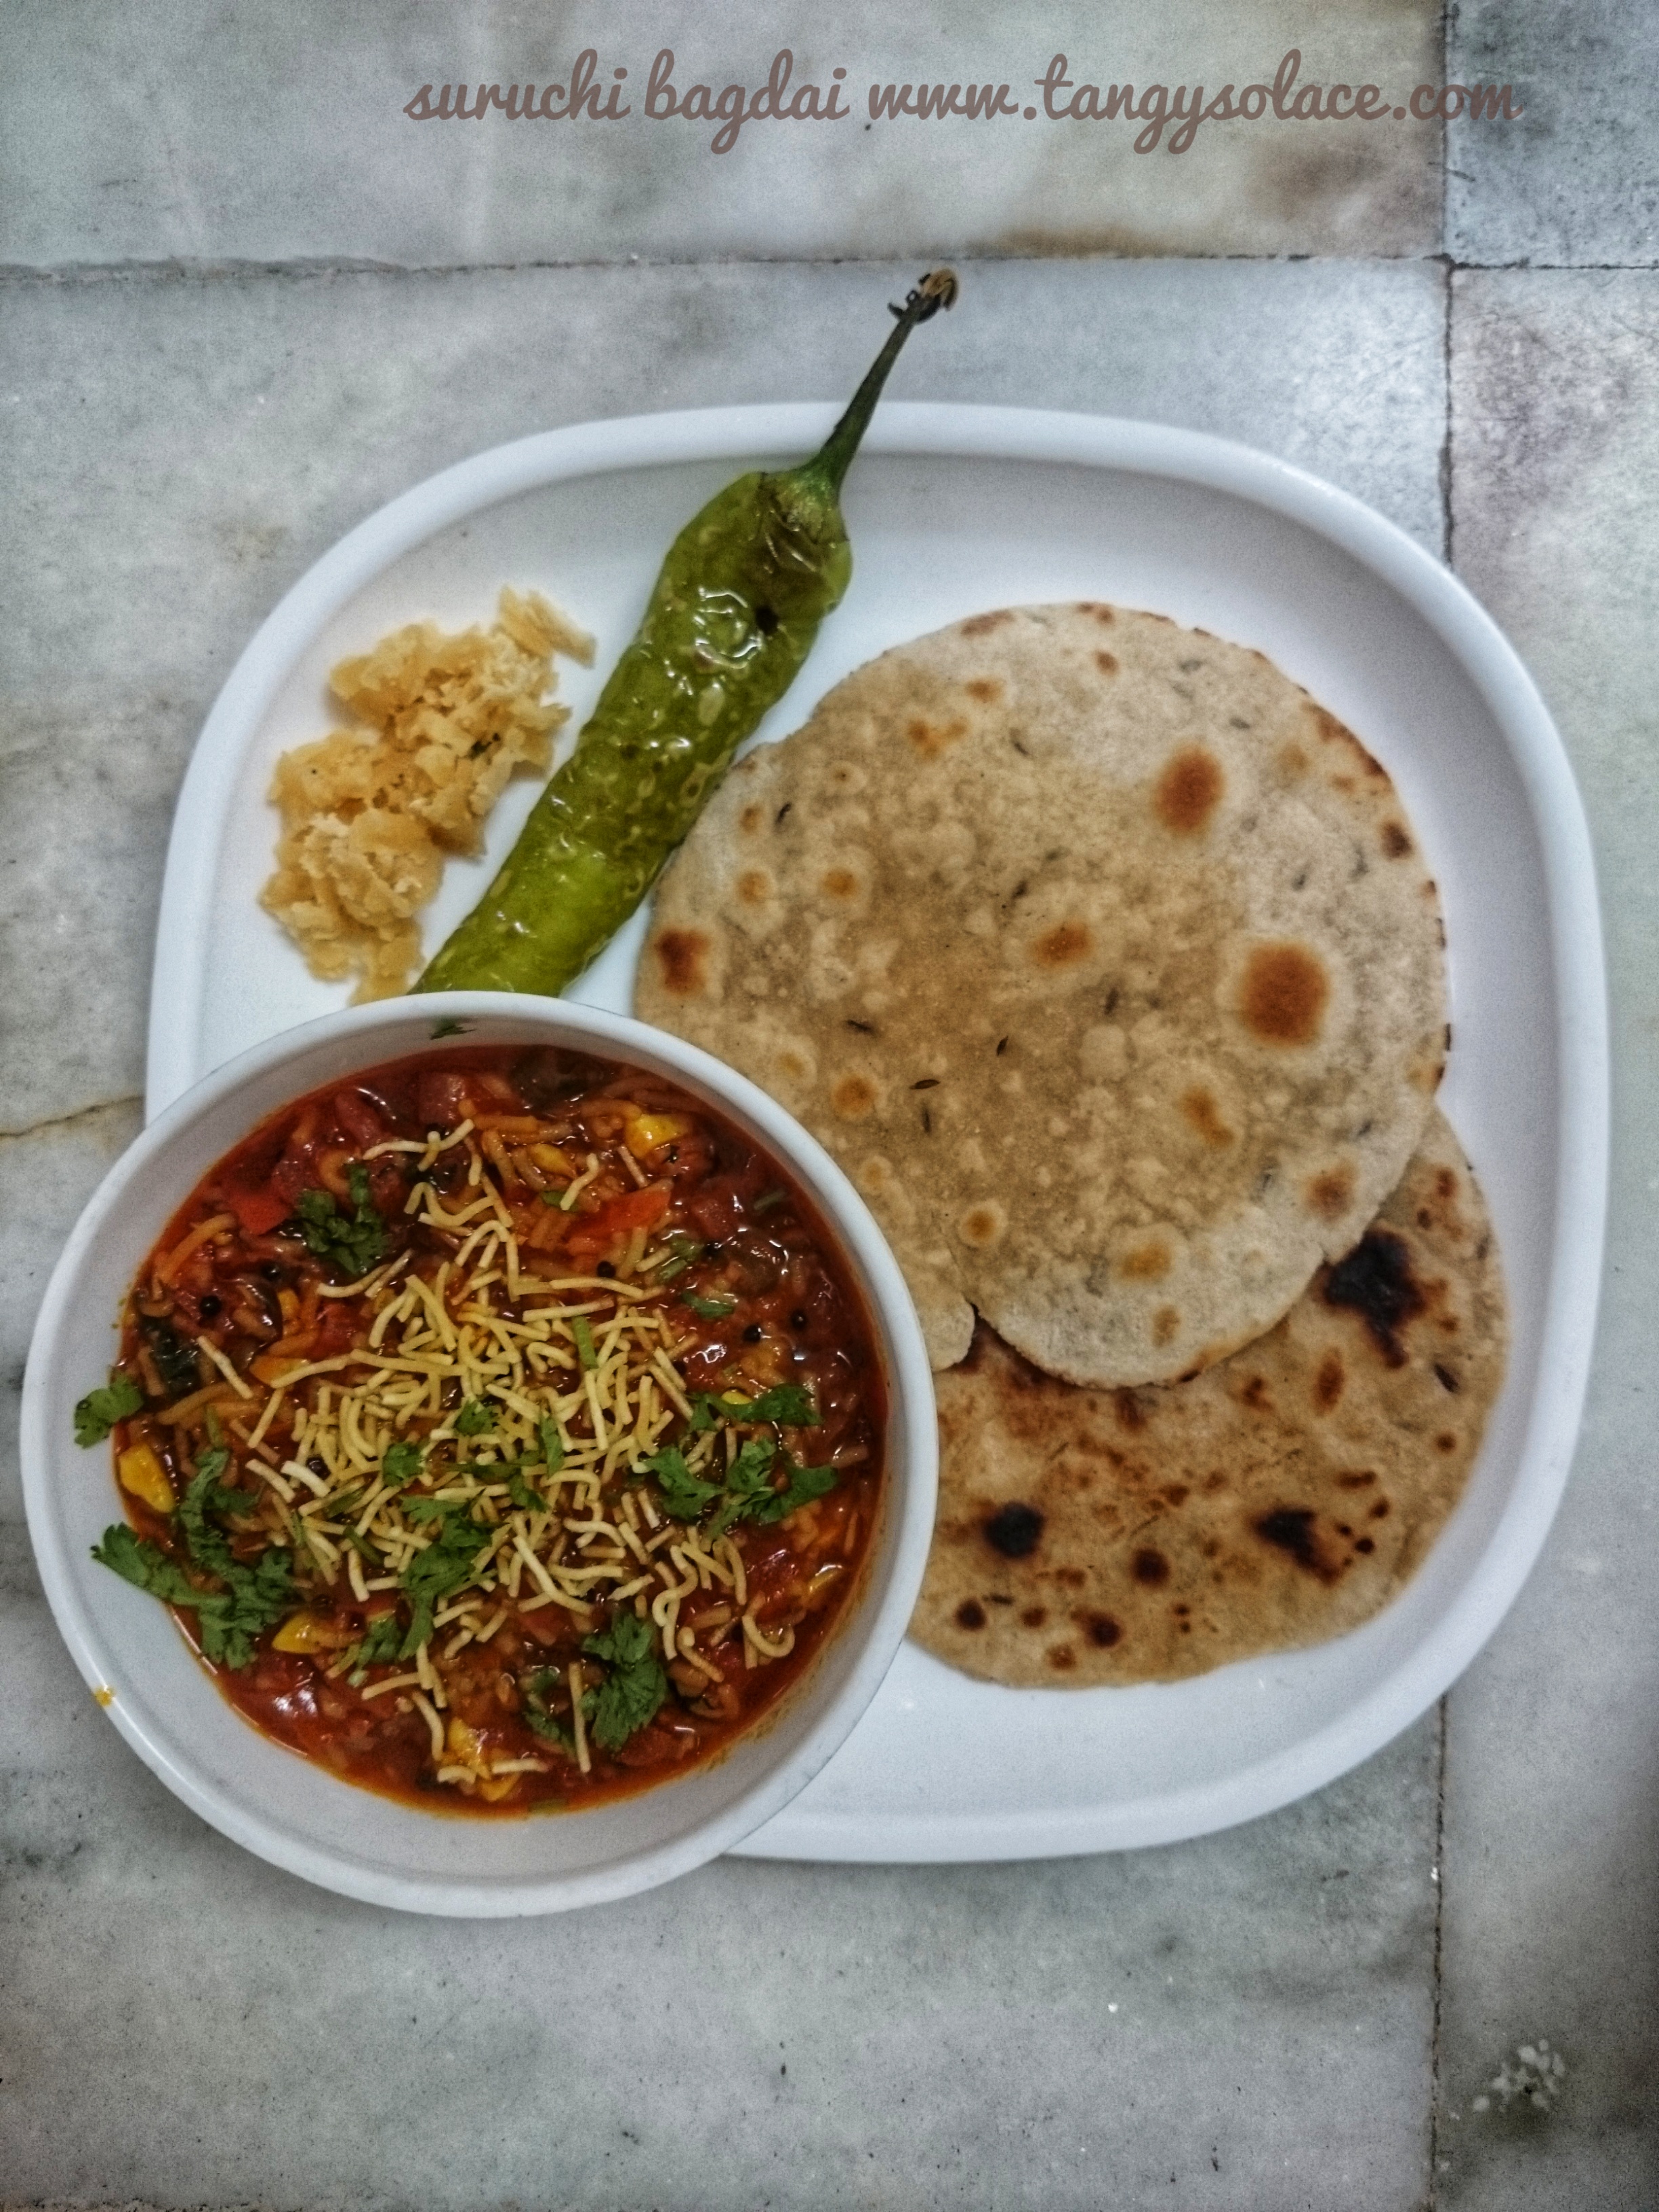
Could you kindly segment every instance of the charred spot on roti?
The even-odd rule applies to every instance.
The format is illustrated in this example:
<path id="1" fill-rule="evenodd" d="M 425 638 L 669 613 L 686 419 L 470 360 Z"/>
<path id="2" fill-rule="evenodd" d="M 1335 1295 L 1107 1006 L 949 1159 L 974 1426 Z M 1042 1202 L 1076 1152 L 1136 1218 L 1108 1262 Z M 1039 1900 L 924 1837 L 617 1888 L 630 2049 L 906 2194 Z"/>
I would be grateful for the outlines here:
<path id="1" fill-rule="evenodd" d="M 1103 675 L 1111 676 L 1118 672 L 1120 665 L 1115 656 L 1105 650 L 1097 650 L 1093 656 L 1096 666 Z"/>
<path id="2" fill-rule="evenodd" d="M 1060 923 L 1039 938 L 1033 947 L 1033 957 L 1037 964 L 1053 969 L 1073 966 L 1087 957 L 1092 947 L 1092 937 L 1087 927 L 1080 921 L 1068 920 Z"/>
<path id="3" fill-rule="evenodd" d="M 1217 1148 L 1224 1147 L 1235 1142 L 1235 1133 L 1225 1122 L 1212 1093 L 1204 1085 L 1194 1085 L 1183 1093 L 1179 1102 L 1183 1116 L 1207 1146 Z"/>
<path id="4" fill-rule="evenodd" d="M 700 994 L 708 982 L 708 960 L 712 940 L 700 930 L 672 928 L 661 932 L 654 945 L 664 990 L 672 996 L 684 999 Z"/>
<path id="5" fill-rule="evenodd" d="M 959 625 L 959 634 L 963 636 L 976 637 L 988 635 L 1001 626 L 1013 621 L 1015 617 L 1010 610 L 996 610 L 967 619 Z"/>
<path id="6" fill-rule="evenodd" d="M 1153 1343 L 1161 1348 L 1171 1342 L 1179 1331 L 1180 1317 L 1178 1310 L 1173 1306 L 1166 1305 L 1157 1310 L 1153 1317 L 1152 1333 Z"/>
<path id="7" fill-rule="evenodd" d="M 1296 942 L 1285 942 L 1256 946 L 1246 963 L 1240 1000 L 1240 1012 L 1246 1028 L 1261 1042 L 1273 1046 L 1300 1047 L 1312 1043 L 1318 1037 L 1330 994 L 1330 979 L 1322 961 L 1310 949 Z"/>
<path id="8" fill-rule="evenodd" d="M 981 703 L 988 705 L 994 704 L 1003 695 L 1003 685 L 998 679 L 991 678 L 980 678 L 969 680 L 963 687 L 969 695 Z"/>
<path id="9" fill-rule="evenodd" d="M 1374 1225 L 1352 1250 L 1327 1271 L 1322 1294 L 1328 1306 L 1357 1312 L 1390 1368 L 1404 1366 L 1407 1357 L 1398 1334 L 1403 1326 L 1425 1312 L 1427 1302 L 1413 1271 L 1411 1254 L 1404 1238 L 1390 1230 Z"/>
<path id="10" fill-rule="evenodd" d="M 1163 1279 L 1170 1271 L 1174 1259 L 1168 1244 L 1155 1237 L 1132 1247 L 1120 1257 L 1116 1270 L 1117 1275 L 1127 1279 L 1155 1281 Z"/>
<path id="11" fill-rule="evenodd" d="M 1070 1644 L 1062 1644 L 1050 1647 L 1046 1656 L 1049 1667 L 1059 1672 L 1072 1671 L 1077 1664 L 1075 1651 Z"/>
<path id="12" fill-rule="evenodd" d="M 1268 1545 L 1287 1554 L 1297 1565 L 1325 1583 L 1336 1580 L 1341 1571 L 1330 1564 L 1320 1545 L 1316 1528 L 1317 1515 L 1313 1510 L 1299 1507 L 1282 1507 L 1259 1517 L 1252 1524 L 1255 1533 Z"/>
<path id="13" fill-rule="evenodd" d="M 874 1109 L 878 1101 L 878 1089 L 867 1076 L 854 1072 L 846 1073 L 836 1079 L 830 1094 L 830 1102 L 834 1111 L 841 1119 L 854 1120 L 865 1118 Z"/>
<path id="14" fill-rule="evenodd" d="M 1448 1431 L 1442 1431 L 1435 1437 L 1436 1448 L 1443 1453 L 1450 1453 L 1456 1449 L 1458 1440 L 1454 1433 Z"/>
<path id="15" fill-rule="evenodd" d="M 840 900 L 851 899 L 856 893 L 860 885 L 856 875 L 845 866 L 838 866 L 827 870 L 820 880 L 820 889 L 826 896 Z"/>
<path id="16" fill-rule="evenodd" d="M 1133 1389 L 1121 1389 L 1112 1394 L 1113 1411 L 1119 1426 L 1133 1433 L 1141 1431 L 1147 1425 L 1147 1415 L 1136 1393 Z"/>
<path id="17" fill-rule="evenodd" d="M 1171 1571 L 1169 1559 L 1161 1552 L 1151 1547 L 1138 1549 L 1132 1557 L 1131 1571 L 1135 1582 L 1150 1588 L 1161 1587 L 1169 1581 Z"/>
<path id="18" fill-rule="evenodd" d="M 1326 1221 L 1339 1220 L 1350 1207 L 1354 1195 L 1354 1175 L 1352 1168 L 1345 1163 L 1316 1175 L 1306 1183 L 1304 1194 L 1309 1210 Z"/>
<path id="19" fill-rule="evenodd" d="M 1110 626 L 1115 620 L 1115 610 L 1110 606 L 1103 603 L 1084 601 L 1076 603 L 1078 611 L 1091 616 L 1103 626 Z"/>
<path id="20" fill-rule="evenodd" d="M 963 1630 L 972 1632 L 981 1630 L 986 1626 L 987 1617 L 982 1606 L 977 1600 L 970 1598 L 963 1601 L 957 1608 L 954 1617 L 957 1626 Z"/>
<path id="21" fill-rule="evenodd" d="M 1455 1394 L 1461 1390 L 1461 1383 L 1456 1375 L 1442 1364 L 1435 1363 L 1432 1370 L 1437 1382 L 1449 1393 Z"/>
<path id="22" fill-rule="evenodd" d="M 1048 1618 L 1048 1609 L 1041 1605 L 1034 1605 L 1021 1611 L 1019 1617 L 1022 1625 L 1030 1629 L 1039 1629 L 1046 1624 Z"/>
<path id="23" fill-rule="evenodd" d="M 1380 839 L 1384 854 L 1393 860 L 1408 855 L 1413 849 L 1412 841 L 1401 823 L 1395 819 L 1384 821 L 1380 832 Z"/>
<path id="24" fill-rule="evenodd" d="M 1007 1218 L 1005 1209 L 995 1200 L 980 1202 L 969 1208 L 958 1223 L 958 1232 L 963 1243 L 976 1249 L 987 1249 L 995 1244 L 1006 1231 Z"/>
<path id="25" fill-rule="evenodd" d="M 1374 1472 L 1368 1470 L 1358 1470 L 1339 1474 L 1335 1480 L 1339 1487 L 1345 1490 L 1351 1490 L 1367 1486 L 1374 1483 L 1376 1479 Z"/>
<path id="26" fill-rule="evenodd" d="M 763 905 L 775 889 L 774 880 L 766 871 L 757 868 L 745 871 L 738 877 L 736 888 L 738 902 L 751 908 Z"/>
<path id="27" fill-rule="evenodd" d="M 1293 781 L 1306 774 L 1310 766 L 1308 756 L 1301 745 L 1294 740 L 1289 740 L 1279 748 L 1276 757 L 1279 767 L 1286 778 Z"/>
<path id="28" fill-rule="evenodd" d="M 1081 1617 L 1078 1625 L 1082 1626 L 1091 1643 L 1097 1649 L 1110 1650 L 1121 1641 L 1122 1632 L 1119 1622 L 1109 1614 L 1100 1612 L 1091 1612 Z"/>
<path id="29" fill-rule="evenodd" d="M 1040 1541 L 1046 1516 L 1029 1505 L 1015 1502 L 1004 1506 L 983 1523 L 983 1534 L 992 1548 L 1008 1559 L 1028 1558 Z"/>
<path id="30" fill-rule="evenodd" d="M 743 808 L 739 818 L 739 826 L 744 834 L 753 835 L 758 832 L 764 822 L 764 809 L 759 805 L 752 802 Z"/>
<path id="31" fill-rule="evenodd" d="M 911 744 L 925 760 L 937 759 L 954 744 L 968 734 L 969 724 L 964 720 L 957 717 L 947 723 L 934 723 L 919 715 L 911 718 L 905 726 L 905 734 Z"/>
<path id="32" fill-rule="evenodd" d="M 1195 836 L 1205 829 L 1220 801 L 1224 787 L 1224 775 L 1218 760 L 1202 745 L 1188 745 L 1174 753 L 1162 770 L 1153 791 L 1153 809 L 1164 827 L 1176 836 Z"/>
<path id="33" fill-rule="evenodd" d="M 1326 1352 L 1315 1376 L 1312 1394 L 1312 1403 L 1320 1413 L 1328 1413 L 1334 1409 L 1341 1398 L 1346 1382 L 1346 1372 L 1340 1352 L 1333 1347 Z"/>

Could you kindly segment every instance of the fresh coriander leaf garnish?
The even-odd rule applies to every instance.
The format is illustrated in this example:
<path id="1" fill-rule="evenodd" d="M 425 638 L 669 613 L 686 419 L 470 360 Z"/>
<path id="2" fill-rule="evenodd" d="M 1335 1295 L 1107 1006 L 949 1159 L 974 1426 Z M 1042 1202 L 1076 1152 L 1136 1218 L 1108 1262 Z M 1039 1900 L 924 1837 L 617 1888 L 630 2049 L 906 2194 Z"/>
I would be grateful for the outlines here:
<path id="1" fill-rule="evenodd" d="M 236 1559 L 227 1537 L 207 1522 L 208 1513 L 246 1511 L 252 1504 L 246 1494 L 218 1483 L 229 1455 L 222 1447 L 204 1454 L 179 1508 L 179 1517 L 193 1564 L 225 1583 L 222 1591 L 201 1592 L 156 1544 L 138 1538 L 125 1523 L 109 1528 L 93 1558 L 167 1603 L 196 1610 L 202 1650 L 209 1661 L 239 1671 L 250 1663 L 258 1638 L 293 1608 L 300 1598 L 292 1577 L 291 1554 L 285 1548 L 269 1547 L 251 1565 Z"/>
<path id="2" fill-rule="evenodd" d="M 550 1419 L 544 1419 L 538 1423 L 538 1432 L 545 1465 L 550 1474 L 556 1474 L 563 1465 L 566 1446 L 556 1422 Z"/>
<path id="3" fill-rule="evenodd" d="M 605 1632 L 584 1638 L 581 1650 L 606 1663 L 608 1673 L 593 1704 L 591 1732 L 594 1741 L 604 1750 L 617 1751 L 653 1718 L 667 1693 L 667 1678 L 658 1655 L 656 1637 L 650 1622 L 629 1613 L 618 1615 Z"/>
<path id="4" fill-rule="evenodd" d="M 418 1525 L 434 1521 L 441 1521 L 452 1513 L 459 1510 L 458 1501 L 424 1496 L 404 1501 L 403 1508 L 405 1517 Z"/>
<path id="5" fill-rule="evenodd" d="M 769 1438 L 755 1438 L 744 1445 L 728 1469 L 725 1495 L 708 1523 L 708 1534 L 711 1540 L 740 1520 L 756 1517 L 773 1497 L 769 1478 L 777 1454 L 776 1445 Z"/>
<path id="6" fill-rule="evenodd" d="M 446 1018 L 436 1022 L 431 1029 L 430 1035 L 432 1041 L 437 1041 L 465 1034 L 469 1025 L 456 1018 Z"/>
<path id="7" fill-rule="evenodd" d="M 506 1479 L 509 1498 L 514 1506 L 521 1510 L 537 1512 L 548 1510 L 546 1499 L 532 1488 L 516 1467 L 507 1468 Z"/>
<path id="8" fill-rule="evenodd" d="M 78 1445 L 88 1448 L 105 1440 L 117 1423 L 140 1411 L 144 1404 L 144 1394 L 137 1383 L 127 1376 L 117 1375 L 109 1386 L 94 1389 L 78 1402 L 74 1410 L 75 1438 Z"/>
<path id="9" fill-rule="evenodd" d="M 367 1626 L 365 1634 L 351 1653 L 351 1679 L 355 1686 L 361 1680 L 362 1670 L 372 1665 L 390 1663 L 396 1661 L 404 1632 L 395 1608 L 375 1617 Z"/>
<path id="10" fill-rule="evenodd" d="M 836 1486 L 837 1475 L 833 1467 L 797 1467 L 786 1459 L 785 1470 L 788 1478 L 786 1488 L 762 1503 L 752 1516 L 758 1523 L 771 1524 L 781 1521 L 809 1501 L 826 1494 Z"/>
<path id="11" fill-rule="evenodd" d="M 573 1759 L 576 1755 L 572 1735 L 551 1714 L 547 1703 L 548 1693 L 561 1682 L 559 1671 L 549 1666 L 535 1669 L 520 1681 L 521 1717 L 534 1734 L 555 1744 Z"/>
<path id="12" fill-rule="evenodd" d="M 436 1605 L 469 1581 L 477 1558 L 491 1540 L 492 1530 L 458 1506 L 450 1506 L 434 1542 L 417 1554 L 400 1577 L 401 1586 L 410 1600 L 412 1620 L 398 1655 L 400 1659 L 409 1659 L 431 1636 Z"/>
<path id="13" fill-rule="evenodd" d="M 690 1523 L 696 1521 L 707 1505 L 719 1494 L 719 1486 L 694 1477 L 684 1455 L 678 1449 L 669 1448 L 655 1454 L 644 1462 L 645 1468 L 657 1481 L 672 1518 Z"/>
<path id="14" fill-rule="evenodd" d="M 761 1215 L 771 1211 L 787 1201 L 788 1193 L 781 1188 L 774 1188 L 759 1194 L 751 1204 L 750 1212 L 757 1215 Z"/>
<path id="15" fill-rule="evenodd" d="M 714 1394 L 702 1392 L 693 1394 L 692 1431 L 703 1433 L 725 1420 L 748 1426 L 769 1423 L 782 1427 L 818 1425 L 819 1419 L 806 1388 L 797 1384 L 774 1385 L 750 1400 L 732 1393 Z"/>
<path id="16" fill-rule="evenodd" d="M 319 1189 L 304 1192 L 297 1203 L 296 1216 L 305 1245 L 315 1255 L 334 1261 L 353 1280 L 369 1272 L 384 1255 L 390 1238 L 382 1218 L 371 1201 L 368 1171 L 358 1162 L 346 1167 L 347 1182 L 355 1211 L 349 1220 L 340 1210 L 331 1193 Z"/>
<path id="17" fill-rule="evenodd" d="M 495 1407 L 483 1401 L 471 1400 L 465 1402 L 455 1417 L 454 1430 L 459 1436 L 470 1437 L 483 1433 L 495 1426 L 496 1414 Z"/>
<path id="18" fill-rule="evenodd" d="M 586 1316 L 578 1315 L 572 1317 L 570 1325 L 581 1368 L 586 1371 L 597 1368 L 598 1359 Z"/>
<path id="19" fill-rule="evenodd" d="M 423 1459 L 423 1447 L 413 1441 L 403 1440 L 392 1443 L 385 1452 L 381 1464 L 381 1475 L 388 1485 L 401 1486 L 415 1479 L 420 1472 Z"/>
<path id="20" fill-rule="evenodd" d="M 736 1310 L 737 1300 L 729 1298 L 706 1297 L 689 1291 L 681 1293 L 681 1302 L 699 1317 L 708 1320 L 721 1320 L 728 1318 Z"/>

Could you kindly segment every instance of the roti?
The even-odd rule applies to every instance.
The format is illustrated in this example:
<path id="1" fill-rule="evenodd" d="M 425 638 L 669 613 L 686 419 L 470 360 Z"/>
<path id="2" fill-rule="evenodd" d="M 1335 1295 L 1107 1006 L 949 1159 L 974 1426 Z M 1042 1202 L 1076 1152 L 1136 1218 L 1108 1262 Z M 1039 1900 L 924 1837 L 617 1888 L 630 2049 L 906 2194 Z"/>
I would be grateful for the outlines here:
<path id="1" fill-rule="evenodd" d="M 969 1359 L 938 1380 L 942 1474 L 935 1541 L 910 1632 L 927 1650 L 967 1673 L 1002 1684 L 1054 1686 L 1179 1680 L 1249 1656 L 1320 1642 L 1352 1629 L 1390 1602 L 1419 1565 L 1462 1493 L 1504 1374 L 1507 1325 L 1499 1260 L 1482 1196 L 1452 1132 L 1437 1111 L 1401 1184 L 1354 1251 L 1325 1269 L 1270 1334 L 1189 1382 L 1133 1391 L 1083 1390 L 1041 1374 L 981 1323 Z"/>
<path id="2" fill-rule="evenodd" d="M 936 1369 L 964 1357 L 978 1313 L 1039 1367 L 1081 1384 L 1133 1385 L 1194 1374 L 1273 1327 L 1321 1264 L 1351 1247 L 1402 1172 L 1427 1116 L 1445 1050 L 1438 898 L 1390 779 L 1351 732 L 1258 653 L 1155 616 L 1091 604 L 1006 610 L 976 617 L 886 653 L 836 685 L 795 736 L 750 753 L 715 797 L 660 885 L 636 988 L 636 1010 L 747 1073 L 799 1117 L 850 1172 L 906 1272 Z"/>

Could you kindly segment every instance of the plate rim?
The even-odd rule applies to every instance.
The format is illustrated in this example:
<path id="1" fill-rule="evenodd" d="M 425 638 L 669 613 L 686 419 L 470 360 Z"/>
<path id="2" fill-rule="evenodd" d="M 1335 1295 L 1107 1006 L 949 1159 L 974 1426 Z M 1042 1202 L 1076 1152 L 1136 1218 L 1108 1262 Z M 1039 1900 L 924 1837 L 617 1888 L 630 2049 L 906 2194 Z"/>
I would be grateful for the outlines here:
<path id="1" fill-rule="evenodd" d="M 1517 1453 L 1517 1479 L 1484 1553 L 1450 1606 L 1413 1650 L 1341 1716 L 1250 1767 L 1117 1806 L 1003 1814 L 836 1814 L 799 1805 L 738 1847 L 743 1855 L 874 1863 L 1056 1857 L 1186 1839 L 1261 1816 L 1320 1788 L 1373 1755 L 1445 1692 L 1492 1634 L 1523 1587 L 1553 1524 L 1571 1465 L 1589 1378 L 1601 1277 L 1610 1135 L 1610 1075 L 1604 941 L 1589 824 L 1565 747 L 1540 693 L 1512 645 L 1461 580 L 1398 526 L 1359 499 L 1292 463 L 1206 433 L 1109 416 L 951 403 L 885 403 L 866 435 L 865 453 L 1096 468 L 1197 485 L 1264 507 L 1321 536 L 1390 586 L 1441 639 L 1484 702 L 1515 763 L 1540 847 L 1554 988 L 1559 1152 L 1538 1365 L 1550 1382 L 1535 1391 Z M 213 874 L 191 862 L 217 839 L 241 763 L 237 736 L 258 723 L 322 622 L 392 562 L 465 516 L 554 483 L 619 471 L 812 450 L 836 415 L 835 403 L 775 403 L 616 417 L 580 422 L 483 450 L 413 485 L 342 536 L 283 596 L 239 657 L 203 725 L 182 785 L 168 845 L 151 982 L 145 1119 L 149 1120 L 208 1071 L 194 1065 Z"/>

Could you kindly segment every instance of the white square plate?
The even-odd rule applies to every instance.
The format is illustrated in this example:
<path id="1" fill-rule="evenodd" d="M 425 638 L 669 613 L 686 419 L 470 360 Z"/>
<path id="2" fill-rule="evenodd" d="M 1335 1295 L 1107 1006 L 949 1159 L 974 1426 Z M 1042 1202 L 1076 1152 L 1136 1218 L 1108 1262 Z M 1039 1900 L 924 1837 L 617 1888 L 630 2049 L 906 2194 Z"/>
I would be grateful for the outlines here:
<path id="1" fill-rule="evenodd" d="M 1269 458 L 1191 433 L 1083 416 L 939 405 L 888 405 L 879 410 L 843 500 L 857 565 L 853 586 L 760 741 L 785 735 L 842 675 L 891 644 L 999 605 L 1089 598 L 1152 610 L 1261 650 L 1354 730 L 1398 783 L 1444 898 L 1454 1042 L 1442 1099 L 1481 1178 L 1498 1229 L 1513 1316 L 1511 1370 L 1464 1498 L 1419 1574 L 1383 1614 L 1343 1639 L 1170 1686 L 1016 1692 L 969 1680 L 907 1644 L 863 1722 L 817 1780 L 742 1849 L 754 1855 L 868 1861 L 980 1860 L 1061 1854 L 1173 1841 L 1260 1814 L 1327 1782 L 1376 1750 L 1438 1697 L 1492 1632 L 1536 1559 L 1567 1475 L 1590 1353 L 1605 1206 L 1607 1117 L 1605 985 L 1592 861 L 1582 809 L 1558 735 L 1514 651 L 1455 580 L 1395 527 L 1346 495 Z M 560 674 L 580 723 L 637 619 L 671 538 L 706 498 L 742 468 L 793 461 L 819 443 L 833 410 L 777 406 L 634 418 L 550 433 L 483 454 L 421 484 L 353 531 L 294 588 L 248 647 L 210 714 L 183 789 L 167 869 L 152 1000 L 148 1105 L 152 1115 L 243 1048 L 341 1003 L 343 989 L 316 983 L 255 896 L 270 872 L 276 820 L 264 797 L 278 753 L 331 727 L 327 669 L 406 621 L 487 622 L 501 584 L 539 587 L 599 637 L 598 668 Z M 535 797 L 527 782 L 503 797 L 483 861 L 451 865 L 426 933 L 432 949 L 478 897 Z M 612 1011 L 629 1012 L 639 916 L 570 994 Z"/>

